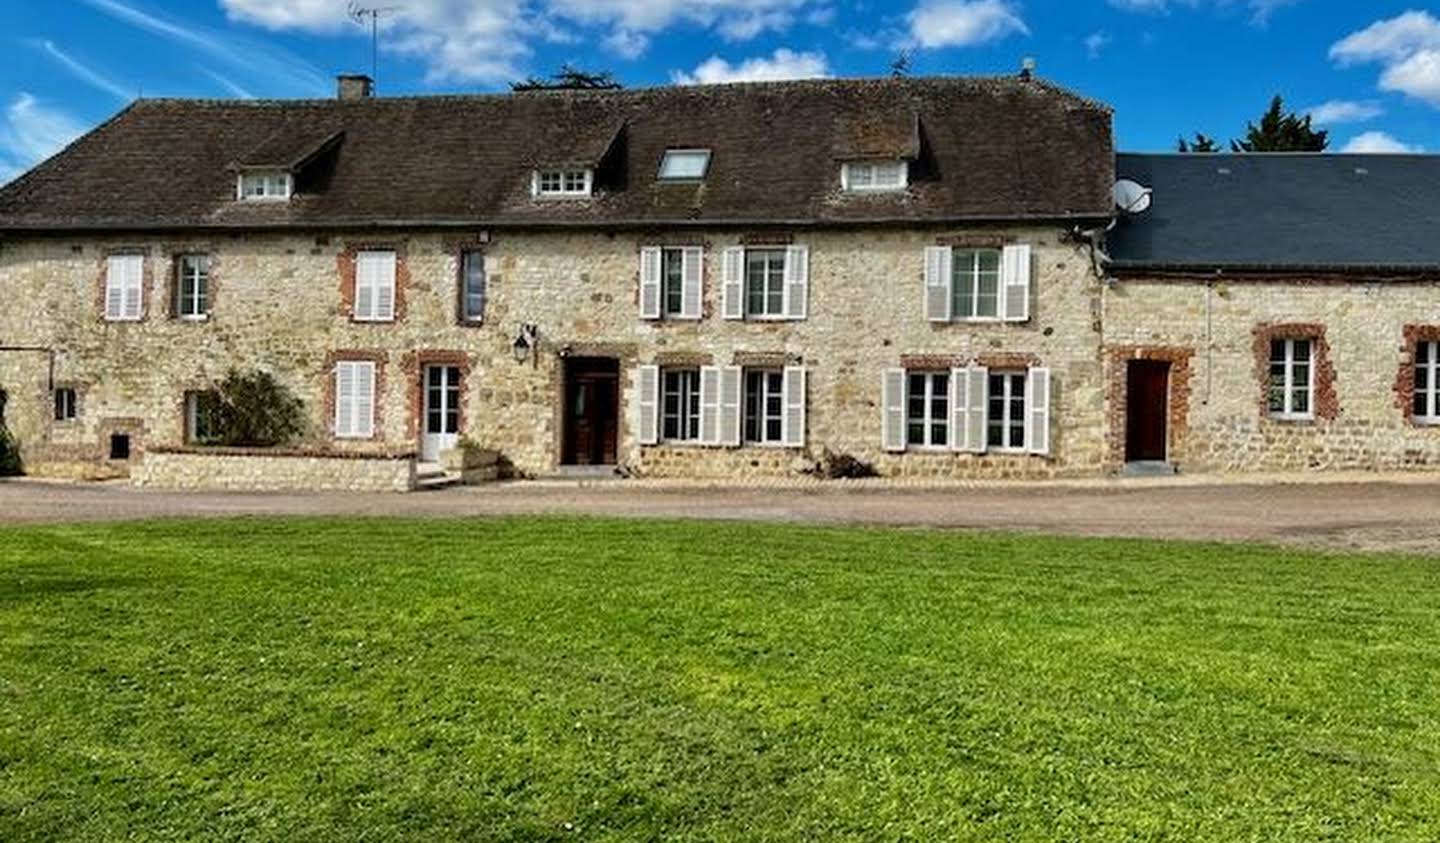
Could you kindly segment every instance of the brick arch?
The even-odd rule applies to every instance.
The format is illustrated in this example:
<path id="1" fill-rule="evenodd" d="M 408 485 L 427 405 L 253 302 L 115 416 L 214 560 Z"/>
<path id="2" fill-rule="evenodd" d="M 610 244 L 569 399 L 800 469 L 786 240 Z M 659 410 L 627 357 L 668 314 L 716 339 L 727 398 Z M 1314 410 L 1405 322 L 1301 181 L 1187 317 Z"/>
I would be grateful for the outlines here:
<path id="1" fill-rule="evenodd" d="M 1312 339 L 1314 346 L 1312 364 L 1314 368 L 1315 390 L 1312 398 L 1316 420 L 1335 420 L 1341 411 L 1336 388 L 1336 371 L 1333 364 L 1330 345 L 1326 337 L 1326 325 L 1319 323 L 1261 323 L 1254 328 L 1252 348 L 1254 356 L 1255 375 L 1259 393 L 1258 406 L 1261 418 L 1269 420 L 1270 347 L 1273 340 L 1293 339 L 1297 340 Z"/>
<path id="2" fill-rule="evenodd" d="M 1106 379 L 1106 430 L 1107 452 L 1112 463 L 1122 464 L 1125 460 L 1128 401 L 1127 394 L 1127 362 L 1134 360 L 1160 361 L 1171 363 L 1167 427 L 1168 446 L 1172 454 L 1181 453 L 1184 440 L 1188 430 L 1194 350 L 1190 348 L 1165 346 L 1120 346 L 1109 348 L 1109 364 Z"/>

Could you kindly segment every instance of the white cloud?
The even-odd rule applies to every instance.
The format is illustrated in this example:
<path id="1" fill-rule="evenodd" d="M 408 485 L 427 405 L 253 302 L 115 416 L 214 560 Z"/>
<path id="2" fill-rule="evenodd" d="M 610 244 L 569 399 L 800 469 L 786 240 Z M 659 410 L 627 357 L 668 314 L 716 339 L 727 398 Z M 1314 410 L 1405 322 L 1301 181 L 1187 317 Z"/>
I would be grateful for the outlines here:
<path id="1" fill-rule="evenodd" d="M 827 58 L 821 53 L 797 52 L 781 47 L 769 58 L 762 57 L 752 58 L 735 65 L 717 56 L 712 57 L 699 65 L 690 73 L 677 71 L 672 73 L 673 82 L 689 85 L 755 81 L 771 81 L 826 77 L 830 75 Z"/>
<path id="2" fill-rule="evenodd" d="M 1332 100 L 1302 111 L 1311 116 L 1314 124 L 1323 126 L 1350 123 L 1365 122 L 1383 115 L 1384 109 L 1375 101 L 1358 101 Z"/>
<path id="3" fill-rule="evenodd" d="M 1407 144 L 1382 131 L 1370 131 L 1359 135 L 1350 140 L 1341 150 L 1342 153 L 1359 154 L 1394 154 L 1417 153 L 1424 151 L 1421 147 Z"/>
<path id="4" fill-rule="evenodd" d="M 1426 11 L 1409 11 L 1394 18 L 1378 21 L 1365 29 L 1351 34 L 1334 44 L 1329 51 L 1330 58 L 1341 66 L 1378 62 L 1383 68 L 1379 82 L 1380 89 L 1404 94 L 1440 107 L 1440 20 Z"/>
<path id="5" fill-rule="evenodd" d="M 44 40 L 33 43 L 37 48 L 72 75 L 84 82 L 125 102 L 133 100 L 133 93 L 106 75 L 84 64 L 59 48 L 52 41 Z"/>
<path id="6" fill-rule="evenodd" d="M 1097 31 L 1086 37 L 1083 42 L 1086 50 L 1087 56 L 1092 59 L 1098 59 L 1104 49 L 1110 45 L 1113 41 L 1112 37 L 1107 33 L 1103 31 Z"/>
<path id="7" fill-rule="evenodd" d="M 1013 34 L 1029 35 L 1029 30 L 1012 5 L 1006 0 L 924 0 L 907 17 L 910 44 L 924 48 L 963 47 L 974 46 L 1001 39 Z"/>
<path id="8" fill-rule="evenodd" d="M 1165 14 L 1177 7 L 1194 10 L 1205 7 L 1221 10 L 1242 7 L 1250 12 L 1252 23 L 1261 26 L 1266 25 L 1274 12 L 1283 7 L 1298 4 L 1302 0 L 1108 0 L 1111 6 L 1126 12 L 1153 14 Z"/>
<path id="9" fill-rule="evenodd" d="M 85 126 L 66 112 L 43 104 L 29 93 L 22 92 L 6 107 L 0 127 L 0 183 L 7 182 L 44 159 L 54 154 L 85 132 Z"/>

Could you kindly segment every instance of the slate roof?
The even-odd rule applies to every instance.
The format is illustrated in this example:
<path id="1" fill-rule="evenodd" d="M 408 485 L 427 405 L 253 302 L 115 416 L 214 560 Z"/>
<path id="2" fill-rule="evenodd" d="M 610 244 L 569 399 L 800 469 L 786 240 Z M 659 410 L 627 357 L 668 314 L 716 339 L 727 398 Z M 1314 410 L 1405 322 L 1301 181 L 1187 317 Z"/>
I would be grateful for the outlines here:
<path id="1" fill-rule="evenodd" d="M 1414 155 L 1277 154 L 1119 154 L 1116 174 L 1153 188 L 1153 206 L 1145 213 L 1121 219 L 1107 241 L 1116 272 L 1152 270 L 1257 272 L 1314 271 L 1433 271 L 1440 268 L 1440 156 Z"/>
<path id="2" fill-rule="evenodd" d="M 1114 163 L 1110 109 L 1037 79 L 1012 77 L 840 80 L 669 87 L 616 91 L 284 101 L 140 100 L 59 154 L 0 190 L 0 231 L 283 226 L 785 224 L 1092 218 L 1108 217 Z M 911 190 L 895 195 L 841 195 L 838 160 L 872 156 L 913 157 Z M 587 201 L 536 200 L 529 195 L 534 165 L 598 164 L 596 196 Z M 297 166 L 297 196 L 288 203 L 235 202 L 236 170 L 265 163 Z M 655 178 L 666 148 L 713 148 L 711 168 L 703 183 L 665 184 Z"/>

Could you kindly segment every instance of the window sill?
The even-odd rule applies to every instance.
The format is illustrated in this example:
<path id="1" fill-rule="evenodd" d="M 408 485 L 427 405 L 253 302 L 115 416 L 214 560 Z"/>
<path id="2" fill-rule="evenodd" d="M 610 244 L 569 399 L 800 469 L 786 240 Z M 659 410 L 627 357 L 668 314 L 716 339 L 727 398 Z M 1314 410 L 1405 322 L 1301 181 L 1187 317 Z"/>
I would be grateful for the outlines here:
<path id="1" fill-rule="evenodd" d="M 361 318 L 352 316 L 350 320 L 351 324 L 394 324 L 397 320 L 393 318 Z"/>
<path id="2" fill-rule="evenodd" d="M 143 317 L 129 317 L 125 318 L 111 317 L 106 317 L 103 321 L 107 323 L 118 324 L 133 324 L 145 321 Z"/>
<path id="3" fill-rule="evenodd" d="M 175 321 L 191 323 L 204 323 L 210 321 L 211 317 L 209 313 L 201 315 L 180 315 L 175 317 Z"/>
<path id="4" fill-rule="evenodd" d="M 461 319 L 457 320 L 457 324 L 459 327 L 470 328 L 479 328 L 485 326 L 485 320 L 483 319 Z"/>
<path id="5" fill-rule="evenodd" d="M 1315 422 L 1316 418 L 1313 414 L 1307 415 L 1283 414 L 1272 414 L 1266 417 L 1271 421 L 1280 423 L 1297 424 L 1306 424 Z"/>

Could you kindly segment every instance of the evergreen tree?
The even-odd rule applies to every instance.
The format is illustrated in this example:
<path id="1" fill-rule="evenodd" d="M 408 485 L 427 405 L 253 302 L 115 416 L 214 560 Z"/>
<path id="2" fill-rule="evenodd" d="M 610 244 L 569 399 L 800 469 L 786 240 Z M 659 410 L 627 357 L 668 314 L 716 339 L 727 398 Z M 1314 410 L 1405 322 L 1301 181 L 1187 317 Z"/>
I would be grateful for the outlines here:
<path id="1" fill-rule="evenodd" d="M 1178 140 L 1178 151 L 1182 153 L 1214 153 L 1219 151 L 1217 140 L 1196 131 L 1193 141 L 1188 141 L 1182 137 Z"/>
<path id="2" fill-rule="evenodd" d="M 558 72 L 546 78 L 531 76 L 522 81 L 510 83 L 512 90 L 518 92 L 544 90 L 612 90 L 622 88 L 622 84 L 615 80 L 612 73 L 608 71 L 594 73 L 582 70 L 566 62 Z"/>
<path id="3" fill-rule="evenodd" d="M 1232 152 L 1323 152 L 1328 146 L 1328 131 L 1312 129 L 1312 120 L 1309 115 L 1301 116 L 1285 110 L 1282 98 L 1278 93 L 1272 100 L 1270 107 L 1262 117 L 1258 126 L 1254 123 L 1249 123 L 1246 139 L 1231 142 Z"/>

